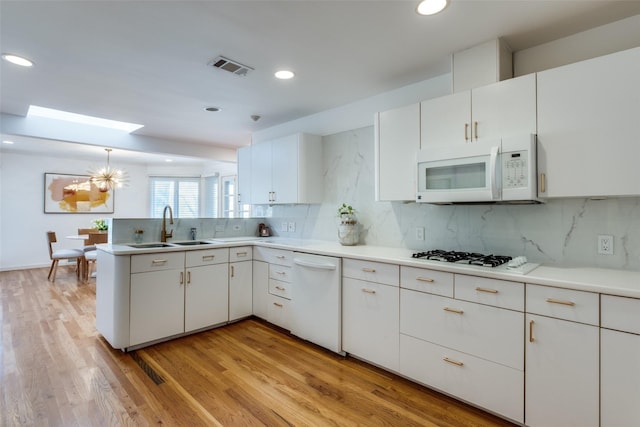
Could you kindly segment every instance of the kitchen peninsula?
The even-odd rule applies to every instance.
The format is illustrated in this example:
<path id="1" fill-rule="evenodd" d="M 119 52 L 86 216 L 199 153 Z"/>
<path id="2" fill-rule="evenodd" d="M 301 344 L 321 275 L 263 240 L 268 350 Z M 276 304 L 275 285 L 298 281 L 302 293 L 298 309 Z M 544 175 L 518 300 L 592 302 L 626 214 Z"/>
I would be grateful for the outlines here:
<path id="1" fill-rule="evenodd" d="M 224 280 L 231 270 L 230 253 L 257 253 L 261 248 L 339 257 L 345 262 L 359 262 L 361 276 L 343 271 L 342 330 L 356 327 L 384 311 L 384 322 L 396 323 L 382 339 L 369 329 L 365 346 L 352 340 L 351 334 L 343 334 L 343 349 L 349 354 L 517 422 L 529 425 L 546 425 L 564 421 L 556 417 L 563 415 L 547 409 L 559 400 L 569 408 L 565 413 L 582 414 L 584 425 L 598 425 L 598 419 L 636 419 L 636 408 L 609 397 L 620 395 L 620 387 L 640 381 L 640 373 L 620 372 L 626 359 L 640 356 L 640 340 L 635 329 L 640 311 L 640 272 L 579 268 L 538 267 L 526 275 L 471 266 L 413 259 L 409 249 L 368 246 L 345 247 L 332 242 L 275 238 L 234 241 L 210 241 L 200 244 L 137 248 L 119 244 L 99 245 L 100 272 L 97 284 L 97 328 L 113 346 L 126 350 L 229 323 L 228 306 L 211 303 L 211 308 L 219 317 L 212 318 L 206 326 L 187 328 L 189 288 L 179 283 L 188 283 L 194 257 L 222 266 L 217 274 L 208 277 L 222 278 L 217 301 L 231 304 Z M 136 324 L 142 314 L 167 318 L 169 313 L 160 304 L 179 306 L 176 329 L 168 331 L 165 336 L 149 339 L 136 335 Z M 255 254 L 252 286 L 253 314 L 270 320 L 260 306 L 270 291 L 258 273 L 265 261 Z M 155 291 L 141 296 L 133 289 L 138 283 L 133 275 L 158 274 L 150 286 L 172 279 L 179 296 L 165 296 Z M 144 272 L 142 260 L 147 266 L 157 264 L 160 271 Z M 391 280 L 377 277 L 383 272 L 391 271 Z M 353 285 L 358 293 L 356 299 L 349 297 Z M 382 351 L 391 352 L 391 357 L 380 357 Z M 554 374 L 562 370 L 562 383 Z M 629 382 L 629 374 L 639 377 Z M 139 296 L 144 303 L 136 307 Z M 388 292 L 376 291 L 376 286 Z"/>

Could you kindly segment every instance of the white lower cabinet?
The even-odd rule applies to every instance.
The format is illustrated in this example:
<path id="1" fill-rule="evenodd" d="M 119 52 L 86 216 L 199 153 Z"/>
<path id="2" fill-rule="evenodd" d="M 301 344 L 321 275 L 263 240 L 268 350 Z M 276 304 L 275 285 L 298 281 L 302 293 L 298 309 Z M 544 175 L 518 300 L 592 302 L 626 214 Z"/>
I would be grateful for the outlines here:
<path id="1" fill-rule="evenodd" d="M 524 313 L 520 310 L 506 309 L 502 307 L 523 307 L 524 293 L 524 284 L 490 279 L 481 279 L 465 275 L 436 272 L 406 267 L 401 267 L 400 312 L 400 373 L 415 380 L 520 423 L 524 422 Z M 461 296 L 472 301 L 458 299 L 458 291 Z M 441 295 L 428 293 L 432 291 Z"/>
<path id="2" fill-rule="evenodd" d="M 518 422 L 522 422 L 524 409 L 524 374 L 522 370 L 515 369 L 406 335 L 400 334 L 400 365 L 402 374 L 430 387 L 434 388 Z"/>
<path id="3" fill-rule="evenodd" d="M 253 267 L 253 314 L 285 329 L 291 329 L 289 309 L 291 285 L 291 268 L 293 260 L 293 251 L 261 247 L 255 247 Z"/>
<path id="4" fill-rule="evenodd" d="M 534 310 L 544 312 L 545 316 L 529 312 L 526 316 L 527 333 L 526 348 L 526 384 L 525 395 L 526 425 L 532 427 L 563 427 L 567 426 L 586 427 L 599 425 L 599 402 L 600 349 L 598 319 L 598 295 L 581 292 L 527 284 L 526 311 Z M 592 325 L 566 320 L 568 318 L 594 319 L 596 323 Z M 589 296 L 595 299 L 589 304 Z M 552 313 L 557 317 L 546 317 Z"/>
<path id="5" fill-rule="evenodd" d="M 342 330 L 343 350 L 376 365 L 398 372 L 399 368 L 399 287 L 377 283 L 364 281 L 345 277 L 342 283 L 343 307 Z"/>
<path id="6" fill-rule="evenodd" d="M 267 321 L 273 324 L 281 327 L 287 330 L 291 330 L 290 315 L 290 300 L 275 295 L 269 294 L 267 297 Z"/>
<path id="7" fill-rule="evenodd" d="M 230 248 L 229 279 L 229 322 L 250 316 L 253 312 L 252 279 L 252 247 L 248 246 L 246 247 Z"/>
<path id="8" fill-rule="evenodd" d="M 180 269 L 173 269 L 132 274 L 131 279 L 130 320 L 130 332 L 129 347 L 182 333 L 184 329 L 184 270 L 182 266 Z"/>
<path id="9" fill-rule="evenodd" d="M 252 285 L 253 289 L 252 295 L 253 303 L 253 314 L 258 317 L 266 321 L 268 316 L 267 310 L 269 291 L 269 264 L 266 262 L 254 260 L 252 264 L 253 274 L 253 281 Z"/>
<path id="10" fill-rule="evenodd" d="M 601 302 L 602 327 L 601 332 L 601 382 L 600 386 L 601 404 L 601 427 L 640 426 L 640 360 L 640 299 L 602 295 Z"/>

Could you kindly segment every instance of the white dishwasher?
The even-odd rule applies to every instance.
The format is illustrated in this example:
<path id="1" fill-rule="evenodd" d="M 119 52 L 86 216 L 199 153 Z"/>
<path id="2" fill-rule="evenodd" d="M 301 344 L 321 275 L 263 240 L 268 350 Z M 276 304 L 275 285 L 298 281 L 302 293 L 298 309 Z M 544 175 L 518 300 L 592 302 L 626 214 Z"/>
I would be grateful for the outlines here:
<path id="1" fill-rule="evenodd" d="M 293 265 L 291 299 L 291 333 L 299 337 L 338 353 L 343 354 L 341 332 L 341 295 L 341 259 L 339 258 L 294 252 Z"/>

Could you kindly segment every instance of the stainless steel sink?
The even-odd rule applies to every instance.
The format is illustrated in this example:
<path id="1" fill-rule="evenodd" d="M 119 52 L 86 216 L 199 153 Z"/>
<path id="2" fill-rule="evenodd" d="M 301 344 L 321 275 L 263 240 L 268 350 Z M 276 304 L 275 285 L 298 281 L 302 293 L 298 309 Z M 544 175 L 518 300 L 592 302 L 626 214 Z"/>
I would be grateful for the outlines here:
<path id="1" fill-rule="evenodd" d="M 172 242 L 172 245 L 188 246 L 199 245 L 210 245 L 215 244 L 215 243 L 203 241 L 186 241 L 184 242 Z"/>
<path id="2" fill-rule="evenodd" d="M 149 243 L 145 244 L 135 244 L 127 245 L 134 248 L 155 248 L 172 247 L 172 245 L 171 244 L 163 243 Z"/>

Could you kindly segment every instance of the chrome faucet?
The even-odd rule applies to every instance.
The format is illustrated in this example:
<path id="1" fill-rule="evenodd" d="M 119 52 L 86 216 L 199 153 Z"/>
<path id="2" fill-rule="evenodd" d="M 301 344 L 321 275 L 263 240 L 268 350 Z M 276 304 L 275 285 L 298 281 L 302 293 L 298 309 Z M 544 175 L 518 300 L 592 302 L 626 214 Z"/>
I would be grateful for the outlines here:
<path id="1" fill-rule="evenodd" d="M 168 232 L 167 233 L 166 226 L 166 216 L 167 210 L 169 210 L 170 218 L 170 224 L 173 224 L 173 215 L 172 208 L 168 205 L 164 206 L 162 223 L 161 238 L 161 242 L 166 242 L 167 237 L 168 238 L 172 238 L 172 230 Z"/>

